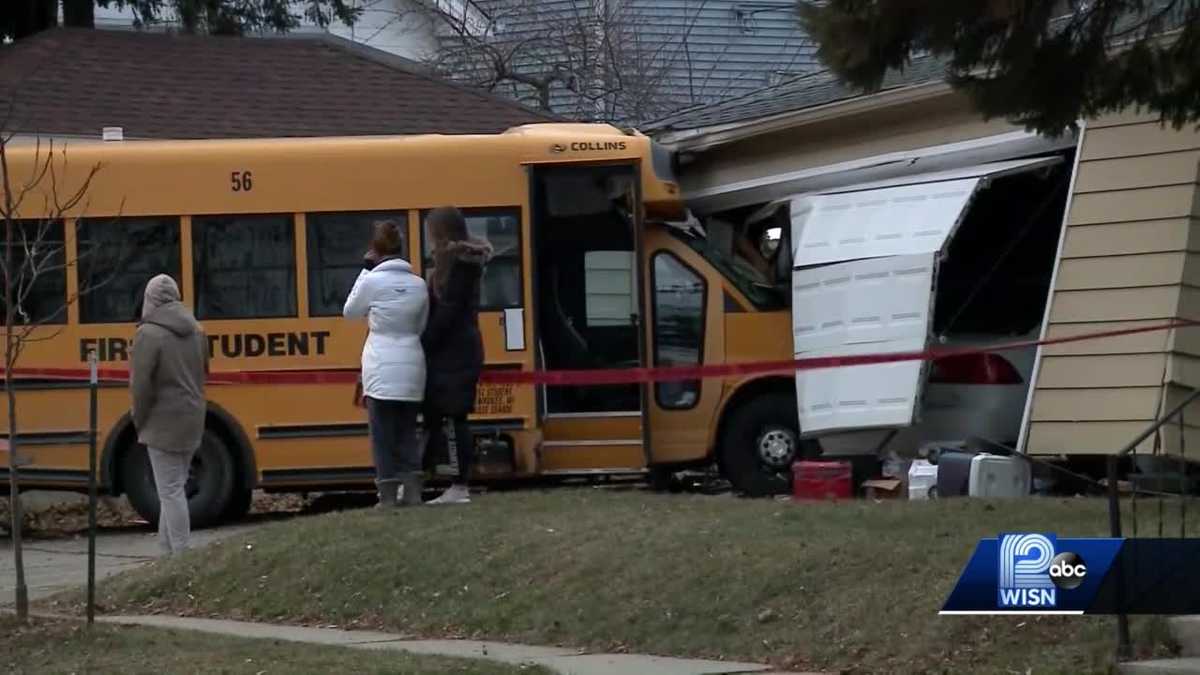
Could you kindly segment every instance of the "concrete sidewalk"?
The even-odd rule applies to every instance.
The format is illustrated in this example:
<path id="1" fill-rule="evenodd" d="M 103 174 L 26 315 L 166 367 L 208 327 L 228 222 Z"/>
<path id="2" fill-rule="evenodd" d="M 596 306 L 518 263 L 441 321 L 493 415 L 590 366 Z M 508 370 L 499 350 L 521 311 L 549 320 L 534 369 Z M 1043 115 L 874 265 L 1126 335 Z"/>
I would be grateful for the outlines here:
<path id="1" fill-rule="evenodd" d="M 614 675 L 630 673 L 640 675 L 730 675 L 740 673 L 755 673 L 761 675 L 801 675 L 781 673 L 761 664 L 685 659 L 629 654 L 589 654 L 569 649 L 469 640 L 413 640 L 400 635 L 377 632 L 303 627 L 236 621 L 154 615 L 150 616 L 104 616 L 96 619 L 106 623 L 195 631 L 247 638 L 256 638 L 363 649 L 404 651 L 418 654 L 491 660 L 515 665 L 532 664 L 543 666 L 563 675 Z"/>
<path id="2" fill-rule="evenodd" d="M 23 546 L 27 584 L 31 602 L 62 591 L 85 586 L 87 578 L 87 536 L 49 540 L 26 539 Z M 107 532 L 97 536 L 96 576 L 98 580 L 144 565 L 156 559 L 159 554 L 157 539 L 154 531 L 137 529 L 126 532 Z M 11 538 L 0 538 L 0 608 L 12 604 L 14 592 L 15 573 Z M 192 546 L 200 547 L 220 539 L 239 535 L 253 530 L 256 525 L 240 525 L 193 531 Z"/>

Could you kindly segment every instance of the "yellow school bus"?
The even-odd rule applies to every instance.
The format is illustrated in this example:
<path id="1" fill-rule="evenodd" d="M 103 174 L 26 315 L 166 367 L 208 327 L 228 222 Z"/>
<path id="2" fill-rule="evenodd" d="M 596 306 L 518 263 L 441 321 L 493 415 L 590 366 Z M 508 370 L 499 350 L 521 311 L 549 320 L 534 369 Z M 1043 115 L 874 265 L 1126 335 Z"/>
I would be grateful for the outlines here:
<path id="1" fill-rule="evenodd" d="M 760 282 L 732 244 L 723 246 L 687 225 L 669 154 L 641 134 L 604 125 L 539 123 L 489 135 L 76 143 L 54 158 L 54 181 L 42 181 L 23 205 L 17 227 L 38 227 L 66 261 L 40 277 L 17 315 L 39 324 L 12 375 L 18 398 L 18 456 L 24 487 L 80 490 L 87 485 L 87 384 L 45 376 L 44 368 L 82 368 L 93 350 L 104 368 L 127 368 L 142 288 L 155 273 L 173 274 L 208 335 L 214 373 L 289 374 L 209 387 L 208 428 L 187 488 L 193 515 L 199 525 L 237 517 L 247 511 L 252 490 L 309 492 L 370 487 L 372 475 L 364 411 L 353 403 L 354 385 L 344 377 L 328 383 L 296 375 L 356 373 L 366 325 L 341 318 L 342 303 L 359 269 L 372 222 L 386 217 L 406 223 L 409 258 L 418 272 L 427 267 L 429 246 L 422 224 L 427 210 L 450 203 L 464 209 L 473 235 L 489 240 L 496 252 L 484 275 L 480 319 L 489 370 L 619 369 L 647 365 L 701 365 L 790 358 L 791 342 L 785 292 Z M 526 385 L 481 385 L 474 422 L 479 453 L 476 479 L 666 471 L 717 459 L 734 483 L 754 493 L 781 489 L 799 442 L 793 378 L 769 377 L 632 385 L 549 387 Z M 136 442 L 123 383 L 109 381 L 99 392 L 98 466 L 102 490 L 123 495 L 148 519 L 156 518 L 157 502 L 145 452 Z M 62 216 L 45 210 L 47 190 L 70 195 L 93 166 L 100 166 L 82 201 Z M 14 186 L 35 172 L 39 148 L 11 144 L 7 157 Z"/>

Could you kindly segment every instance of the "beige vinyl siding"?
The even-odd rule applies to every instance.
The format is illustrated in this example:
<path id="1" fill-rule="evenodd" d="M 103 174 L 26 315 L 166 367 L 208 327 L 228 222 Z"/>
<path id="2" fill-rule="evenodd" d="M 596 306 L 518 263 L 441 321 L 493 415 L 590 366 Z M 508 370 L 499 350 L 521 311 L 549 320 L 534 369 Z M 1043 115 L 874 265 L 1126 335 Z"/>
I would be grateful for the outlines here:
<path id="1" fill-rule="evenodd" d="M 1145 354 L 1121 355 L 1055 356 L 1043 357 L 1038 380 L 1038 389 L 1080 389 L 1126 387 L 1157 386 L 1162 382 L 1167 366 L 1167 358 L 1164 352 Z M 1034 418 L 1038 417 L 1041 412 L 1035 410 Z"/>
<path id="2" fill-rule="evenodd" d="M 1051 325 L 1046 336 L 1048 340 L 1064 339 L 1096 333 L 1108 333 L 1143 329 L 1148 331 L 1109 337 L 1048 345 L 1042 350 L 1043 357 L 1079 355 L 1112 355 L 1160 353 L 1166 350 L 1186 351 L 1189 346 L 1200 345 L 1200 327 L 1180 328 L 1166 333 L 1152 329 L 1164 323 L 1160 318 L 1155 320 L 1099 322 L 1095 323 L 1067 323 Z"/>
<path id="3" fill-rule="evenodd" d="M 1152 327 L 1178 317 L 1200 318 L 1200 133 L 1164 128 L 1151 116 L 1132 113 L 1089 122 L 1083 139 L 1059 267 L 1052 293 L 1047 338 L 1063 338 L 1086 333 Z M 1200 384 L 1200 329 L 1187 328 L 1047 346 L 1044 350 L 1030 410 L 1026 450 L 1032 454 L 1105 454 L 1117 451 L 1188 390 L 1178 385 Z M 1183 437 L 1189 455 L 1200 457 L 1200 409 L 1198 405 Z M 1177 453 L 1182 433 L 1175 427 L 1162 433 L 1166 449 Z M 1146 441 L 1142 450 L 1151 450 L 1154 441 Z"/>
<path id="4" fill-rule="evenodd" d="M 1187 150 L 1179 152 L 1122 159 L 1099 160 L 1089 163 L 1087 175 L 1081 174 L 1076 183 L 1076 193 L 1085 194 L 1106 191 L 1116 191 L 1193 184 L 1196 178 L 1196 168 L 1200 163 L 1200 150 Z"/>
<path id="5" fill-rule="evenodd" d="M 1057 448 L 1054 454 L 1114 454 L 1145 430 L 1148 423 L 1144 421 L 1108 421 L 1068 422 L 1046 422 L 1031 426 L 1028 443 L 1029 447 Z M 1179 453 L 1179 440 L 1181 435 L 1177 426 L 1168 424 L 1161 432 L 1161 450 L 1172 455 Z M 1186 441 L 1186 455 L 1194 460 L 1200 453 L 1200 429 L 1188 426 L 1182 436 Z M 1139 444 L 1137 449 L 1138 453 L 1148 453 L 1154 449 L 1154 440 L 1152 436 Z M 1032 449 L 1031 454 L 1051 454 L 1048 449 L 1035 453 Z"/>
<path id="6" fill-rule="evenodd" d="M 1169 126 L 1165 128 L 1156 121 L 1152 119 L 1138 123 L 1111 127 L 1099 126 L 1089 122 L 1089 145 L 1086 158 L 1092 161 L 1117 158 L 1133 158 L 1154 155 L 1163 155 L 1200 149 L 1199 136 L 1193 131 L 1186 127 L 1181 131 L 1175 131 Z"/>
<path id="7" fill-rule="evenodd" d="M 707 151 L 690 162 L 681 176 L 683 194 L 693 194 L 719 186 L 757 179 L 779 173 L 813 168 L 880 155 L 984 138 L 1020 130 L 1003 120 L 983 121 L 967 99 L 958 93 L 936 99 L 907 104 L 892 109 L 831 118 L 819 123 L 762 135 Z"/>
<path id="8" fill-rule="evenodd" d="M 1184 251 L 1084 258 L 1063 260 L 1060 267 L 1057 288 L 1062 291 L 1118 288 L 1136 288 L 1150 286 L 1166 286 L 1179 283 L 1184 276 L 1185 260 L 1189 254 Z"/>
<path id="9" fill-rule="evenodd" d="M 1076 191 L 1068 224 L 1072 226 L 1120 222 L 1133 222 L 1190 217 L 1194 213 L 1195 182 L 1188 184 L 1082 194 Z"/>
<path id="10" fill-rule="evenodd" d="M 1162 390 L 1160 386 L 1153 385 L 1144 387 L 1127 386 L 1106 388 L 1093 388 L 1082 391 L 1067 389 L 1046 389 L 1036 393 L 1034 421 L 1125 421 L 1143 419 L 1157 409 L 1161 402 Z"/>
<path id="11" fill-rule="evenodd" d="M 1200 219 L 1190 217 L 1156 221 L 1098 224 L 1085 227 L 1072 227 L 1067 230 L 1063 253 L 1064 259 L 1085 258 L 1193 250 L 1200 246 Z"/>
<path id="12" fill-rule="evenodd" d="M 1114 321 L 1129 321 L 1147 319 L 1167 319 L 1173 317 L 1178 309 L 1181 291 L 1179 286 L 1153 286 L 1141 288 L 1054 290 L 1050 318 L 1051 325 L 1062 323 Z"/>

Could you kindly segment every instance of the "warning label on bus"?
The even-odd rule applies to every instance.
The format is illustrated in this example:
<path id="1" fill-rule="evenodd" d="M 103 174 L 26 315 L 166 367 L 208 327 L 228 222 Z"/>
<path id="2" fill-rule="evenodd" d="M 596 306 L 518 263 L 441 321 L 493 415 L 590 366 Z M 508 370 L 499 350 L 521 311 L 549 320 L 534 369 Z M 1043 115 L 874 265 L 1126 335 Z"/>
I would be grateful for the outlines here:
<path id="1" fill-rule="evenodd" d="M 478 388 L 475 408 L 476 413 L 482 415 L 505 415 L 512 414 L 515 400 L 513 384 L 481 384 Z"/>

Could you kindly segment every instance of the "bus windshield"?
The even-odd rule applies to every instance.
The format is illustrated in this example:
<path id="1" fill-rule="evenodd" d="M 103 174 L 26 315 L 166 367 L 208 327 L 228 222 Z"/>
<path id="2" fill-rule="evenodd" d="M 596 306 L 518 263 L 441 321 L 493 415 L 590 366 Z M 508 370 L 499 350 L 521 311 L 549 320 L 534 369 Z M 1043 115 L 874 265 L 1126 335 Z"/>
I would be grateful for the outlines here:
<path id="1" fill-rule="evenodd" d="M 746 260 L 742 260 L 735 254 L 730 254 L 723 251 L 708 238 L 700 236 L 692 231 L 685 231 L 675 227 L 668 227 L 668 231 L 677 238 L 703 257 L 728 279 L 760 310 L 767 311 L 783 309 L 787 307 L 787 289 L 773 283 Z"/>

